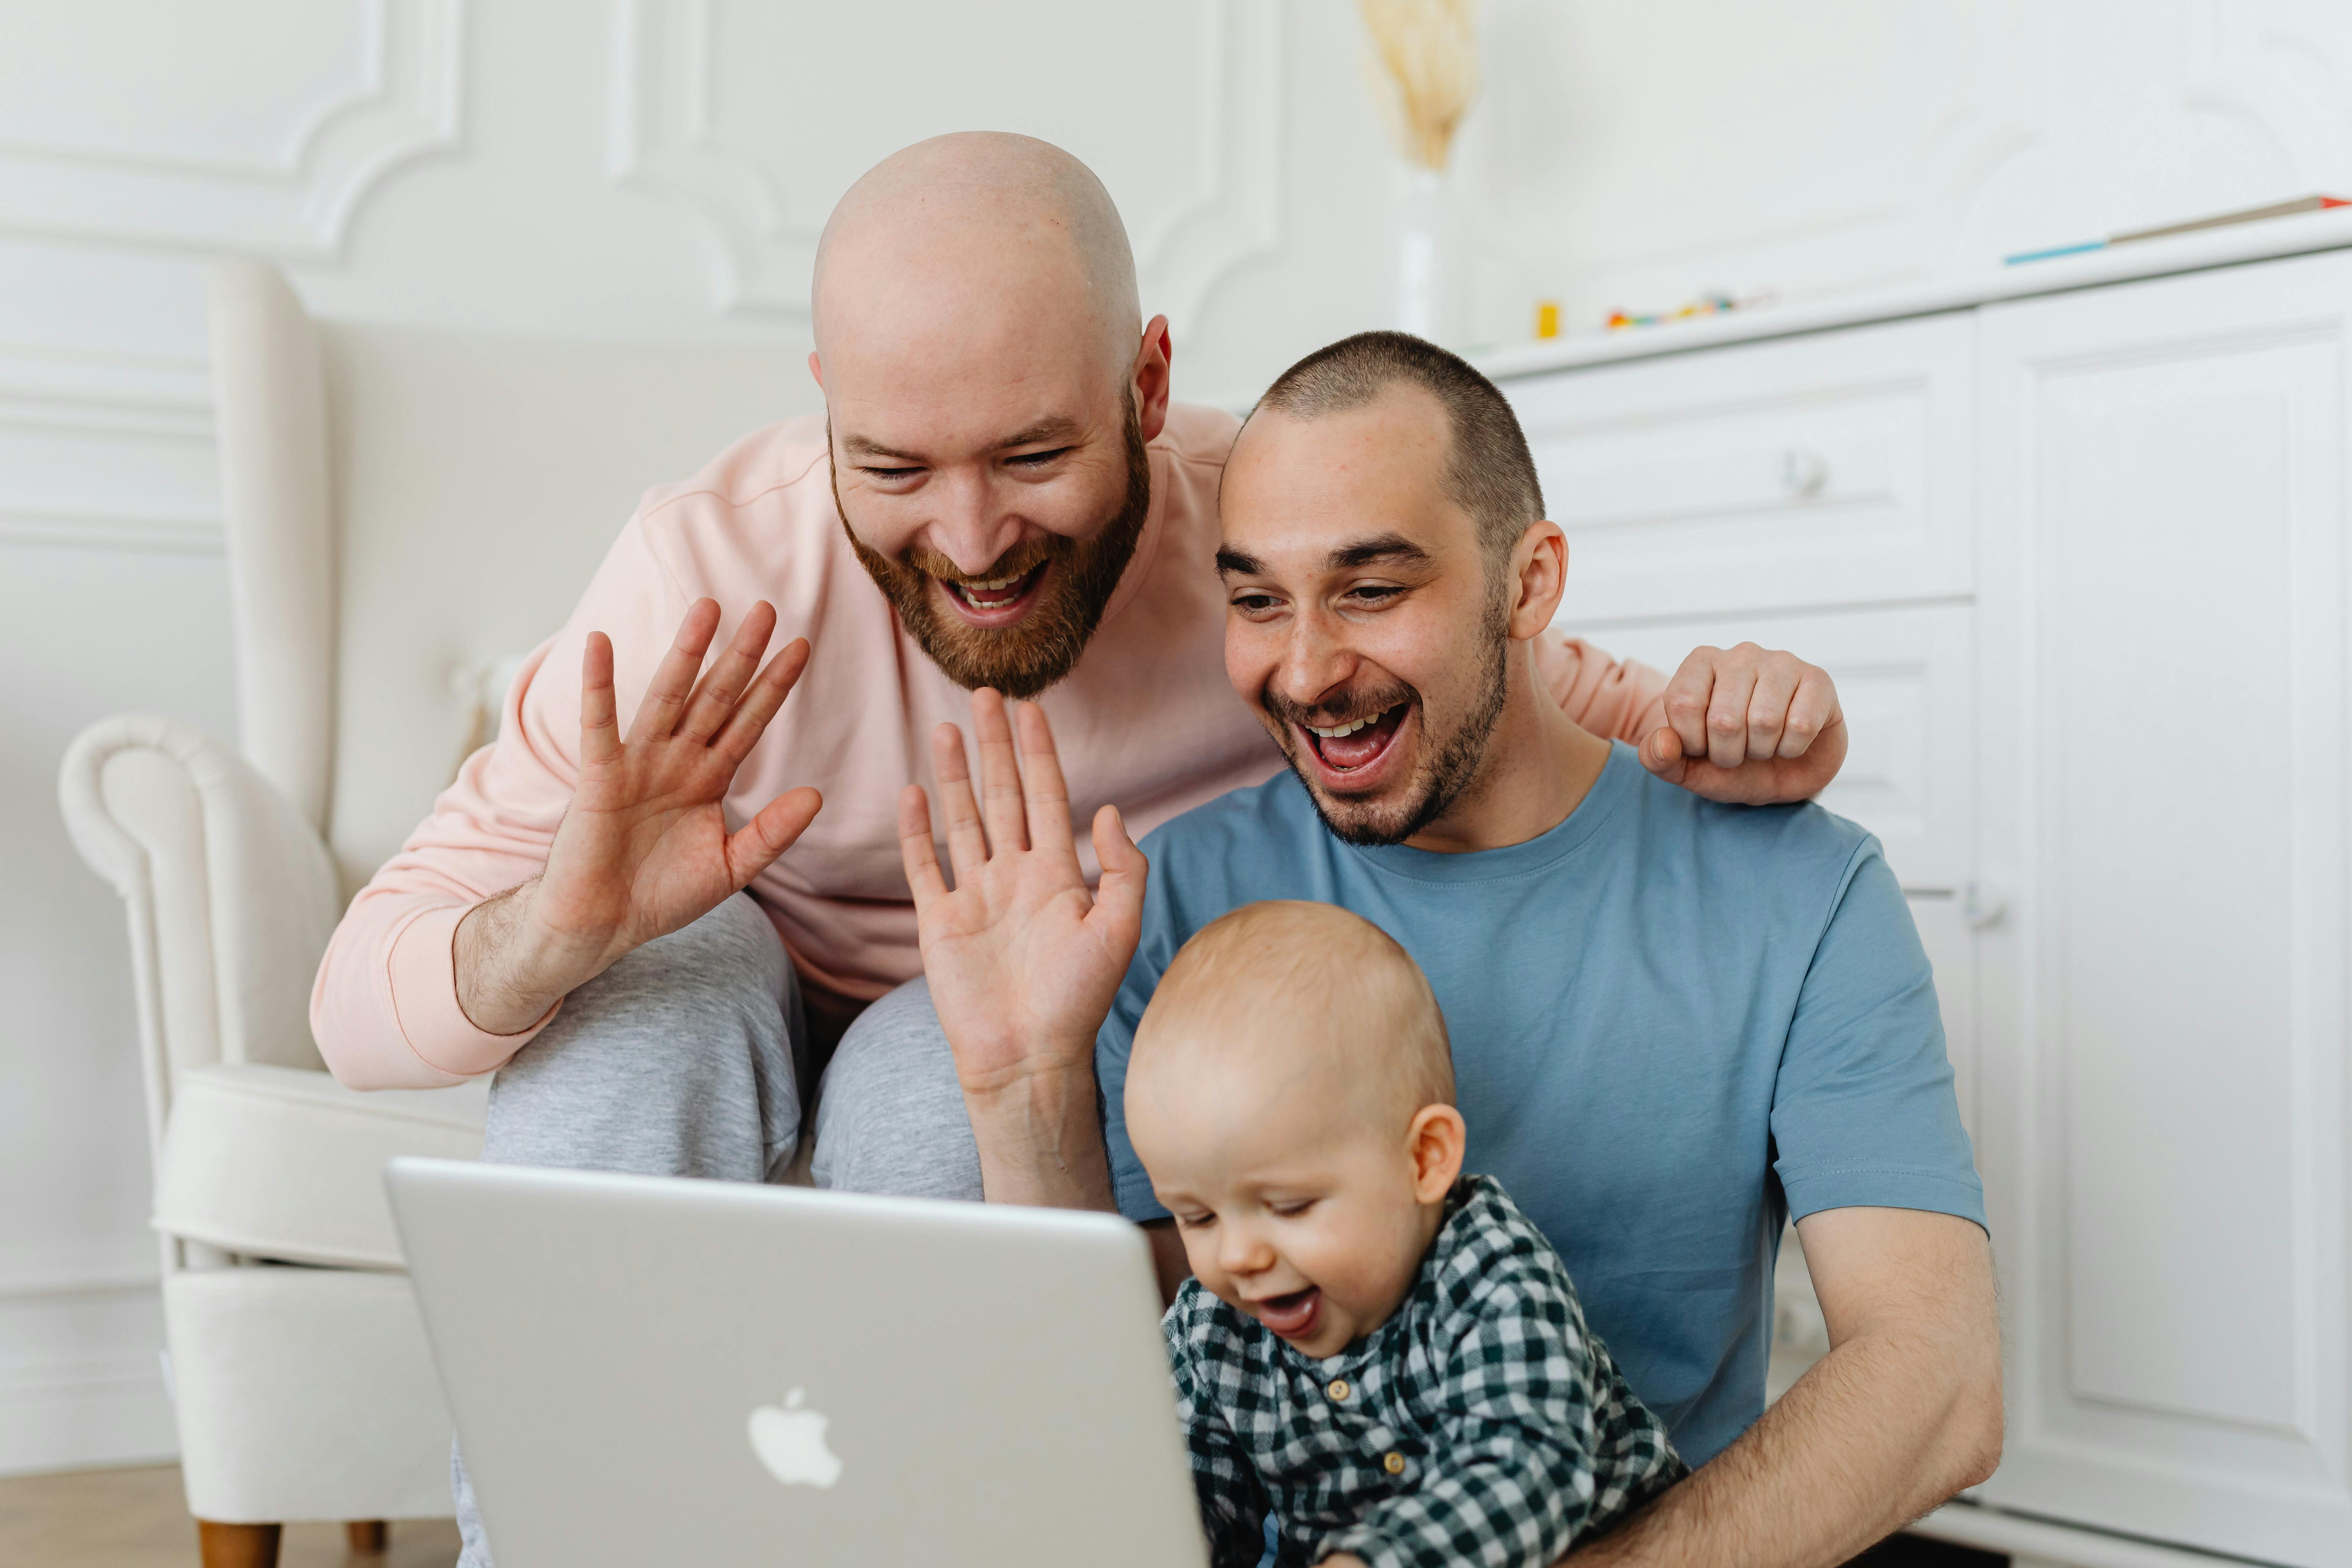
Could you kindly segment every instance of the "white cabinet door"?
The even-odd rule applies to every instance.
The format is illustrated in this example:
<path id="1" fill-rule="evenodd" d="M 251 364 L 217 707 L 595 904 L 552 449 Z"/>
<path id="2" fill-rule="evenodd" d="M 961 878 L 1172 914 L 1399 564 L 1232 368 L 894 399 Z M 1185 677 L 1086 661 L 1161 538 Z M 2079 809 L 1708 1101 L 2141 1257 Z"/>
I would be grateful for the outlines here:
<path id="1" fill-rule="evenodd" d="M 2347 1454 L 2347 375 L 2352 369 L 2352 256 L 2262 264 L 1988 309 L 1980 316 L 1979 742 L 1983 873 L 2007 893 L 2009 915 L 1979 938 L 1979 1142 L 2007 1311 L 2010 1423 L 2006 1460 L 1982 1495 L 2004 1506 L 2288 1564 L 2352 1564 L 2352 1454 Z"/>
<path id="2" fill-rule="evenodd" d="M 1550 515 L 1567 532 L 1572 559 L 1563 609 L 1576 621 L 1803 608 L 1966 595 L 1971 585 L 1969 518 L 1970 315 L 1956 313 L 1514 379 L 1504 384 L 1531 445 Z"/>

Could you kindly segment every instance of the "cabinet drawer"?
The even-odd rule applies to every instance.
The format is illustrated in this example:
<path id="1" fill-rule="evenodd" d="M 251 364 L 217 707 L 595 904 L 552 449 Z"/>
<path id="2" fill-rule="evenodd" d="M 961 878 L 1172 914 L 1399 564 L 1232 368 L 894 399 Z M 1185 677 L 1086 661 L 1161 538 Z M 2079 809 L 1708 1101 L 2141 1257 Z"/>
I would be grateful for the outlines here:
<path id="1" fill-rule="evenodd" d="M 1840 775 L 1821 796 L 1821 805 L 1860 824 L 1878 837 L 1900 881 L 1916 894 L 1964 900 L 1975 860 L 1973 810 L 1972 609 L 1963 605 L 1908 609 L 1775 616 L 1738 615 L 1589 633 L 1564 621 L 1561 629 L 1579 632 L 1618 658 L 1639 660 L 1671 677 L 1690 649 L 1704 645 L 1728 647 L 1745 640 L 1787 650 L 1826 669 L 1836 682 L 1849 731 L 1849 752 Z"/>
<path id="2" fill-rule="evenodd" d="M 1790 608 L 1964 595 L 1972 587 L 1969 491 L 1970 324 L 1964 312 L 1911 321 L 1516 379 L 1503 384 L 1528 433 L 1550 513 L 1569 535 L 1570 562 L 1564 613 L 1577 623 L 1760 607 Z"/>

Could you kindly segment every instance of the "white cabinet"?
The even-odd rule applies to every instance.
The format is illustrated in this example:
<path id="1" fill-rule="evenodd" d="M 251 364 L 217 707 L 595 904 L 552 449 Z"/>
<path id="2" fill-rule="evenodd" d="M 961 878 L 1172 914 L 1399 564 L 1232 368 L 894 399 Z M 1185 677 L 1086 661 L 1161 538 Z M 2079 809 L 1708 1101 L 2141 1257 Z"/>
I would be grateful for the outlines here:
<path id="1" fill-rule="evenodd" d="M 2002 1290 L 2010 1422 L 2003 1465 L 1976 1496 L 1992 1508 L 2080 1528 L 2081 1563 L 2117 1563 L 2137 1550 L 2093 1530 L 2303 1568 L 2352 1568 L 2352 248 L 2126 281 L 1921 317 L 1515 375 L 1508 383 L 1572 551 L 1564 624 L 1612 651 L 1670 669 L 1692 645 L 1751 640 L 1800 652 L 1836 675 L 1854 736 L 1846 773 L 1823 801 L 1880 835 L 1935 962 L 1962 1103 L 1982 1172 Z"/>
<path id="2" fill-rule="evenodd" d="M 2100 289 L 1981 311 L 1980 620 L 1983 872 L 2006 891 L 2011 915 L 1981 942 L 1979 1154 L 2005 1284 L 2011 1422 L 2006 1459 L 1984 1498 L 2021 1509 L 2286 1563 L 2352 1563 L 2352 1455 L 2347 1455 L 2347 382 L 2352 255 L 2339 253 Z"/>
<path id="3" fill-rule="evenodd" d="M 1511 383 L 1507 387 L 1529 440 L 1552 516 L 1568 533 L 1572 563 L 1563 613 L 1576 626 L 1624 618 L 1964 595 L 1970 584 L 1969 446 L 1970 313 L 1961 311 L 1905 322 L 1636 362 Z"/>

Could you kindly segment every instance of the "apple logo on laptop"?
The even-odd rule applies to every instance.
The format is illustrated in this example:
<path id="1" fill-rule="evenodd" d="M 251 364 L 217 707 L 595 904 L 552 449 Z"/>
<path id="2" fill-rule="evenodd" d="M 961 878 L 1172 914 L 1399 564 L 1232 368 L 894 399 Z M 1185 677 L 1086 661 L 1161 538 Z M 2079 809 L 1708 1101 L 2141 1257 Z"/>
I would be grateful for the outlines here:
<path id="1" fill-rule="evenodd" d="M 803 1389 L 795 1386 L 789 1392 L 783 1407 L 765 1404 L 752 1410 L 748 1424 L 750 1442 L 760 1461 L 776 1479 L 785 1484 L 830 1488 L 838 1480 L 844 1465 L 831 1450 L 824 1436 L 829 1418 L 814 1409 L 803 1409 Z"/>

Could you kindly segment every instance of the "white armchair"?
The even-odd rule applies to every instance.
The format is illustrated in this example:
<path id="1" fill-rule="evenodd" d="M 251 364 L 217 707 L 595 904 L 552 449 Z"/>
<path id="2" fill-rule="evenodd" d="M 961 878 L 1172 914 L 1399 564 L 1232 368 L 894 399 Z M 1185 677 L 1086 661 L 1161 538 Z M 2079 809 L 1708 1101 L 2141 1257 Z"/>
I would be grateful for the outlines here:
<path id="1" fill-rule="evenodd" d="M 482 741 L 512 658 L 557 627 L 643 487 L 692 473 L 730 437 L 814 401 L 793 350 L 596 343 L 314 323 L 275 271 L 232 262 L 214 279 L 213 335 L 240 706 L 239 751 L 165 717 L 103 720 L 76 740 L 61 770 L 61 805 L 76 847 L 127 905 L 164 1269 L 163 1300 L 185 1485 L 209 1568 L 274 1563 L 281 1521 L 343 1519 L 363 1541 L 386 1519 L 446 1515 L 449 1426 L 380 1184 L 383 1162 L 400 1152 L 469 1158 L 479 1152 L 486 1083 L 435 1091 L 353 1093 L 327 1076 L 306 1022 L 311 978 L 345 900 L 424 814 L 464 752 Z"/>

